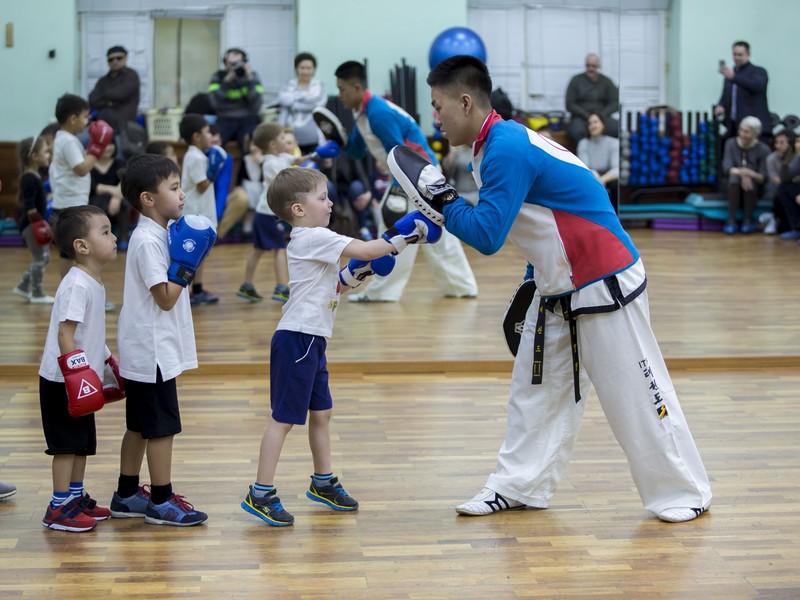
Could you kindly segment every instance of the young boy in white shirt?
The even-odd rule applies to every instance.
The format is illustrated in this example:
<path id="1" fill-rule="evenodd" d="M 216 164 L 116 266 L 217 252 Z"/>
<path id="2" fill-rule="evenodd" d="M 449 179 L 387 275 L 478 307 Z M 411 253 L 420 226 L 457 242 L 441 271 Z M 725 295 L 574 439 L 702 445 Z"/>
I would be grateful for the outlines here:
<path id="1" fill-rule="evenodd" d="M 53 494 L 42 523 L 45 528 L 73 532 L 93 530 L 98 521 L 107 519 L 110 513 L 108 508 L 101 507 L 84 491 L 84 480 L 87 458 L 96 454 L 96 433 L 94 412 L 102 408 L 106 400 L 117 400 L 121 398 L 124 388 L 116 374 L 116 362 L 105 343 L 105 290 L 102 280 L 103 267 L 117 257 L 116 237 L 112 234 L 110 220 L 99 207 L 85 205 L 61 209 L 55 228 L 55 241 L 59 248 L 75 264 L 62 279 L 56 294 L 39 372 L 39 392 L 42 421 L 47 448 L 46 453 L 52 456 Z"/>
<path id="2" fill-rule="evenodd" d="M 139 222 L 130 239 L 126 260 L 123 303 L 118 322 L 118 343 L 120 350 L 120 372 L 126 385 L 126 431 L 122 443 L 118 487 L 111 501 L 111 515 L 116 518 L 145 517 L 146 523 L 179 526 L 197 525 L 207 520 L 207 515 L 197 510 L 172 490 L 171 466 L 173 439 L 182 429 L 177 394 L 176 379 L 183 371 L 198 367 L 192 317 L 187 286 L 215 240 L 214 230 L 207 218 L 194 215 L 182 217 L 185 196 L 180 185 L 180 172 L 176 163 L 165 156 L 144 153 L 130 159 L 121 177 L 122 193 L 129 203 L 141 213 Z M 139 475 L 146 452 L 151 484 L 149 488 L 139 485 Z"/>
<path id="3" fill-rule="evenodd" d="M 90 173 L 114 136 L 112 128 L 102 120 L 94 121 L 89 128 L 90 143 L 85 150 L 77 135 L 85 130 L 89 122 L 89 104 L 84 98 L 71 94 L 65 94 L 57 100 L 55 115 L 60 127 L 54 138 L 52 158 L 49 168 L 49 179 L 52 190 L 53 222 L 57 218 L 60 211 L 69 207 L 89 204 L 91 180 Z M 72 266 L 72 261 L 61 251 L 60 271 L 63 278 Z"/>
<path id="4" fill-rule="evenodd" d="M 216 230 L 218 224 L 214 180 L 220 173 L 224 164 L 224 157 L 217 153 L 208 153 L 212 146 L 212 137 L 208 123 L 202 115 L 188 114 L 183 117 L 179 126 L 180 135 L 188 147 L 183 159 L 181 171 L 181 186 L 185 194 L 184 214 L 202 215 L 210 220 Z M 190 306 L 218 303 L 219 298 L 203 288 L 204 267 L 200 267 L 195 275 L 190 296 Z"/>
<path id="5" fill-rule="evenodd" d="M 272 338 L 270 357 L 270 389 L 271 415 L 262 440 L 256 481 L 241 504 L 242 508 L 273 526 L 290 526 L 295 518 L 283 508 L 274 485 L 275 471 L 285 439 L 294 424 L 303 425 L 309 419 L 308 434 L 314 469 L 307 497 L 338 511 L 355 511 L 359 505 L 344 489 L 332 472 L 329 425 L 332 413 L 332 400 L 328 384 L 326 353 L 327 338 L 331 336 L 341 291 L 359 286 L 371 274 L 388 275 L 394 266 L 394 256 L 413 243 L 434 243 L 441 237 L 442 229 L 427 220 L 417 211 L 403 217 L 378 240 L 363 241 L 339 234 L 328 228 L 334 203 L 328 198 L 326 177 L 316 169 L 287 168 L 276 174 L 268 190 L 268 203 L 275 215 L 292 225 L 287 254 L 292 294 L 283 308 L 283 315 Z M 350 258 L 349 263 L 340 270 L 341 258 Z"/>

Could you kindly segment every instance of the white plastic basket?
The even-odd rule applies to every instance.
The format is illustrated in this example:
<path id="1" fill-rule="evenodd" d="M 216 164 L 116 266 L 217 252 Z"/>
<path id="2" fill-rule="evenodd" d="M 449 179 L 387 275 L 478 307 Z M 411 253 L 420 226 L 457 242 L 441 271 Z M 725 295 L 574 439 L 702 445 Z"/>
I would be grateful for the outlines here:
<path id="1" fill-rule="evenodd" d="M 180 138 L 179 124 L 183 115 L 183 109 L 149 109 L 145 111 L 145 117 L 148 141 L 159 141 L 178 142 Z"/>

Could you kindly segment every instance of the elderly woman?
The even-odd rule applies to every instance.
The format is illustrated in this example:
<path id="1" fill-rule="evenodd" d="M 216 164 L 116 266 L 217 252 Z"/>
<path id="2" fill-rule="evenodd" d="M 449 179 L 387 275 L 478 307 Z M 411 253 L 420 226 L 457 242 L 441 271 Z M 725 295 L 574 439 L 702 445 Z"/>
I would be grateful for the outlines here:
<path id="1" fill-rule="evenodd" d="M 310 154 L 319 144 L 324 143 L 324 139 L 316 125 L 312 116 L 313 109 L 318 106 L 324 106 L 326 102 L 326 96 L 322 83 L 313 78 L 317 65 L 315 57 L 309 53 L 298 53 L 294 60 L 296 78 L 290 80 L 281 90 L 278 97 L 280 108 L 279 122 L 283 127 L 292 127 L 302 154 Z"/>
<path id="2" fill-rule="evenodd" d="M 752 115 L 741 119 L 736 137 L 727 140 L 723 149 L 722 172 L 728 179 L 727 189 L 728 211 L 727 221 L 723 228 L 724 233 L 731 235 L 738 232 L 751 233 L 755 231 L 754 214 L 761 187 L 767 178 L 766 160 L 770 152 L 769 147 L 758 139 L 761 131 L 761 121 Z M 743 216 L 740 230 L 737 220 L 737 213 L 741 205 Z"/>
<path id="3" fill-rule="evenodd" d="M 578 157 L 593 173 L 598 180 L 605 186 L 612 200 L 616 197 L 616 186 L 619 175 L 619 140 L 605 134 L 605 120 L 599 113 L 590 113 L 587 118 L 587 126 L 588 136 L 580 141 L 577 148 Z"/>

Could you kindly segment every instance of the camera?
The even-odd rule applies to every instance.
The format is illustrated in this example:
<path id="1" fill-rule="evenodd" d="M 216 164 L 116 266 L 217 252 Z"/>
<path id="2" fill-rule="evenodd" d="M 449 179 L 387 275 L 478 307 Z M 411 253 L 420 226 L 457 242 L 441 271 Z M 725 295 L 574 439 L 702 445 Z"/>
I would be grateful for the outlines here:
<path id="1" fill-rule="evenodd" d="M 243 77 L 246 75 L 245 62 L 243 61 L 239 61 L 233 64 L 233 69 L 237 77 Z"/>

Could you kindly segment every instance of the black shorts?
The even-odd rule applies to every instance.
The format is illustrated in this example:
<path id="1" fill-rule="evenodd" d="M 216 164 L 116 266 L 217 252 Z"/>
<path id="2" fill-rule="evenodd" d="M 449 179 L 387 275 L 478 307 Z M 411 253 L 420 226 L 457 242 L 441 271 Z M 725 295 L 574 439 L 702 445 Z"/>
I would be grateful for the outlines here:
<path id="1" fill-rule="evenodd" d="M 155 383 L 147 383 L 124 379 L 126 394 L 126 426 L 128 430 L 138 433 L 145 439 L 155 439 L 173 436 L 182 431 L 175 378 L 167 381 L 162 380 L 160 369 L 157 369 L 157 379 Z"/>
<path id="2" fill-rule="evenodd" d="M 68 412 L 68 401 L 65 384 L 61 382 L 53 382 L 40 376 L 39 387 L 40 404 L 43 429 L 47 446 L 46 454 L 51 455 L 72 454 L 82 456 L 91 456 L 96 454 L 96 431 L 94 413 L 77 418 L 71 417 Z"/>

